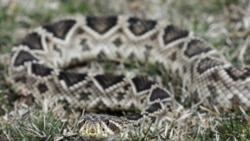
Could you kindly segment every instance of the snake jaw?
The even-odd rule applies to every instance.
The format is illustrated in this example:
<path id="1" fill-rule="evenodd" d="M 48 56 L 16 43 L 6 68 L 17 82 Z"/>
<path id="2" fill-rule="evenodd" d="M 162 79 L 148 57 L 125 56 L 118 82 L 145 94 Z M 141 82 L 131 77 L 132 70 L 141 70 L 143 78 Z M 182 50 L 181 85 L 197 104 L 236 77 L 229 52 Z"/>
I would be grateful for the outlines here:
<path id="1" fill-rule="evenodd" d="M 80 121 L 78 122 L 79 132 L 80 136 L 87 138 L 94 139 L 103 139 L 113 137 L 119 134 L 122 130 L 121 131 L 121 126 L 119 126 L 119 123 L 114 123 L 117 122 L 112 120 L 112 118 L 114 117 L 105 115 L 106 116 L 95 114 L 91 114 L 87 115 L 84 115 Z"/>
<path id="2" fill-rule="evenodd" d="M 96 121 L 86 121 L 82 126 L 79 131 L 80 135 L 84 137 L 93 138 L 105 138 L 109 135 L 107 133 L 101 130 L 100 122 Z"/>

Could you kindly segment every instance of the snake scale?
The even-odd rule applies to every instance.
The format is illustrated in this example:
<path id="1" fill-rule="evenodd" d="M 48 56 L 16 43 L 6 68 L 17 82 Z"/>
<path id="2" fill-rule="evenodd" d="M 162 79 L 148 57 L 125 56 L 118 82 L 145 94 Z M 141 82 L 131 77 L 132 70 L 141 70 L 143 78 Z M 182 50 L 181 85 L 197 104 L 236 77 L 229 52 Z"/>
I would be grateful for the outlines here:
<path id="1" fill-rule="evenodd" d="M 139 76 L 130 77 L 125 75 L 118 75 L 107 73 L 81 72 L 65 69 L 72 65 L 79 64 L 85 61 L 98 58 L 117 61 L 136 61 L 154 64 L 174 73 L 179 75 L 182 80 L 182 97 L 195 97 L 203 105 L 209 107 L 214 106 L 225 109 L 229 109 L 235 106 L 241 106 L 244 110 L 250 107 L 250 68 L 244 67 L 236 68 L 218 51 L 202 39 L 198 37 L 192 32 L 169 23 L 165 20 L 154 20 L 125 16 L 108 16 L 104 17 L 75 15 L 75 16 L 63 18 L 41 26 L 33 30 L 29 33 L 19 42 L 12 49 L 11 61 L 8 70 L 8 80 L 13 86 L 16 89 L 27 95 L 32 95 L 37 100 L 51 96 L 59 100 L 63 100 L 70 104 L 70 108 L 83 108 L 87 111 L 90 110 L 112 110 L 117 111 L 128 110 L 132 108 L 140 110 L 132 119 L 100 114 L 87 114 L 82 117 L 79 123 L 79 131 L 82 136 L 100 138 L 104 138 L 121 132 L 127 128 L 128 124 L 134 124 L 148 118 L 155 117 L 172 121 L 180 106 L 173 98 L 173 95 L 168 90 L 158 83 Z"/>

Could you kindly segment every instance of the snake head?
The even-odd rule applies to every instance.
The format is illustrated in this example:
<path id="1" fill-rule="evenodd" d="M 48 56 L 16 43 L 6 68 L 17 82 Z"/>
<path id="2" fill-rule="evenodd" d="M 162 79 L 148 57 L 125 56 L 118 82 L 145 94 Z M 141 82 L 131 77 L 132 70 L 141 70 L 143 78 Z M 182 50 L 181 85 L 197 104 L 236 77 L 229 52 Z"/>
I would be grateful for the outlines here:
<path id="1" fill-rule="evenodd" d="M 79 131 L 79 133 L 82 137 L 92 139 L 100 139 L 111 138 L 115 137 L 120 134 L 124 133 L 129 125 L 130 125 L 128 120 L 123 118 L 108 115 L 96 114 L 86 114 L 88 115 L 83 115 L 80 119 L 78 123 Z"/>

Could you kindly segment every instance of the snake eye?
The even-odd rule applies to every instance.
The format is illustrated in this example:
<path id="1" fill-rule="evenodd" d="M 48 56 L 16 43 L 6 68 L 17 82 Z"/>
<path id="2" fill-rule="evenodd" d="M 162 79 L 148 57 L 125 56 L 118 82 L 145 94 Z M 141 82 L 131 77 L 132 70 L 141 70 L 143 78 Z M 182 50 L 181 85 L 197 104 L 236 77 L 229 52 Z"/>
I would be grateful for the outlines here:
<path id="1" fill-rule="evenodd" d="M 77 125 L 79 127 L 81 127 L 85 124 L 86 120 L 82 120 L 78 122 Z"/>
<path id="2" fill-rule="evenodd" d="M 108 119 L 104 120 L 104 123 L 108 126 L 109 126 L 109 122 L 110 123 Z"/>

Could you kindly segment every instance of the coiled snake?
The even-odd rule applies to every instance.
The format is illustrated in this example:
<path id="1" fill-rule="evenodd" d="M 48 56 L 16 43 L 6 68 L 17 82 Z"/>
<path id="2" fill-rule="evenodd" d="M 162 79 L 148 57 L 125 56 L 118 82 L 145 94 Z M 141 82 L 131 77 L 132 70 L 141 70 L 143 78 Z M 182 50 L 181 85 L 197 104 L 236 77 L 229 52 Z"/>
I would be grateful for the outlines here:
<path id="1" fill-rule="evenodd" d="M 86 16 L 67 17 L 39 27 L 33 30 L 14 46 L 12 50 L 11 61 L 8 70 L 8 81 L 11 82 L 14 88 L 23 92 L 27 95 L 31 94 L 37 99 L 41 99 L 45 97 L 52 96 L 59 100 L 65 100 L 73 108 L 83 108 L 87 111 L 92 109 L 99 110 L 128 110 L 132 108 L 138 109 L 140 112 L 131 119 L 123 118 L 107 115 L 91 114 L 83 116 L 79 123 L 80 134 L 87 137 L 104 138 L 119 133 L 128 128 L 128 125 L 132 125 L 141 121 L 152 117 L 156 117 L 160 119 L 173 120 L 175 114 L 181 106 L 173 99 L 173 95 L 160 84 L 139 76 L 132 77 L 121 75 L 78 72 L 66 69 L 68 67 L 91 59 L 102 58 L 119 61 L 138 61 L 158 65 L 179 75 L 182 80 L 182 93 L 183 97 L 196 97 L 204 106 L 211 107 L 216 106 L 224 109 L 228 109 L 238 105 L 246 109 L 250 106 L 250 68 L 237 68 L 233 66 L 216 50 L 202 39 L 198 37 L 191 32 L 171 24 L 166 21 L 159 21 L 122 16 L 112 16 L 104 17 Z"/>

